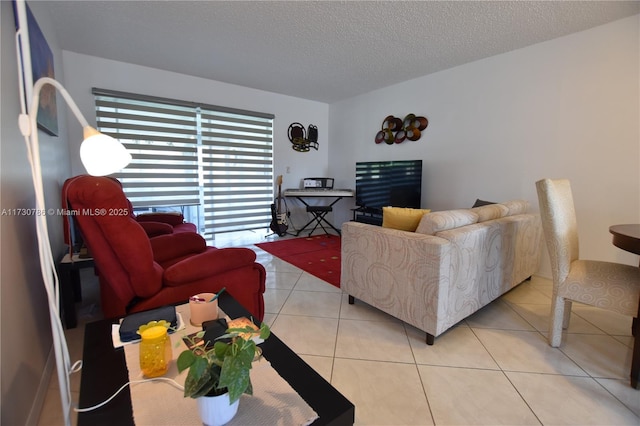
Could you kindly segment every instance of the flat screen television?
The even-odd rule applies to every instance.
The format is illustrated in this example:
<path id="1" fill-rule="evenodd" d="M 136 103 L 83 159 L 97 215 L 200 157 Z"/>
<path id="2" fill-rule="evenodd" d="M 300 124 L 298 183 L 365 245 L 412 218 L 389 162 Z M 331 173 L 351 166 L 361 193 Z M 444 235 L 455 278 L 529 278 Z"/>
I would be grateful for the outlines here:
<path id="1" fill-rule="evenodd" d="M 384 206 L 420 208 L 421 204 L 422 160 L 410 160 L 406 161 L 356 162 L 356 205 L 363 211 L 375 213 L 381 213 Z"/>

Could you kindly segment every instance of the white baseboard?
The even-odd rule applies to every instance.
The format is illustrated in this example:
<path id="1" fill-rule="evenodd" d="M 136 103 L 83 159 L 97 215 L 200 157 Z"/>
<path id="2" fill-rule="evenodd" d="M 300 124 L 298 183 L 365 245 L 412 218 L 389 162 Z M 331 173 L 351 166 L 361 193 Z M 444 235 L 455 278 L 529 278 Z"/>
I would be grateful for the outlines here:
<path id="1" fill-rule="evenodd" d="M 53 346 L 52 346 L 49 353 L 38 387 L 37 391 L 34 397 L 33 403 L 28 416 L 27 420 L 25 424 L 29 426 L 37 426 L 44 404 L 50 385 L 50 381 L 56 364 L 55 359 L 55 354 Z"/>

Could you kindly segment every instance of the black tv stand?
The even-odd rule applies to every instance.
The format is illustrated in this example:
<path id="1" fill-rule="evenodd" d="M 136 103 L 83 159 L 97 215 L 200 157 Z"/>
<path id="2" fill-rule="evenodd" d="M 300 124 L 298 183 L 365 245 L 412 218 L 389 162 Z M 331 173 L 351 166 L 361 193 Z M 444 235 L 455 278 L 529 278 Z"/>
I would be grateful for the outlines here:
<path id="1" fill-rule="evenodd" d="M 383 213 L 381 208 L 361 207 L 355 208 L 357 209 L 352 209 L 353 213 L 353 221 L 370 224 L 374 225 L 381 226 L 383 221 Z"/>

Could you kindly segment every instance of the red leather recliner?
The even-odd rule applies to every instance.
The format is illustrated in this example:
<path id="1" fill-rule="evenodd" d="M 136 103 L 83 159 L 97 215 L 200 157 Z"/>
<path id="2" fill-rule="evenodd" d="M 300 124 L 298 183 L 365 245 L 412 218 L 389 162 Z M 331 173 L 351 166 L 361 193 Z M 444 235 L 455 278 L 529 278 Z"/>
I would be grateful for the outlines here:
<path id="1" fill-rule="evenodd" d="M 102 311 L 106 318 L 112 318 L 165 305 L 186 302 L 190 296 L 203 292 L 217 292 L 223 287 L 255 317 L 261 321 L 264 315 L 265 268 L 255 261 L 256 253 L 247 248 L 223 248 L 207 247 L 205 241 L 199 234 L 190 232 L 175 233 L 149 238 L 138 221 L 128 214 L 130 204 L 118 182 L 108 177 L 98 177 L 82 175 L 68 180 L 65 185 L 67 208 L 76 212 L 75 220 L 94 259 L 100 281 Z"/>
<path id="2" fill-rule="evenodd" d="M 130 216 L 138 222 L 139 222 L 147 234 L 150 238 L 161 235 L 183 232 L 188 232 L 197 233 L 197 228 L 194 223 L 185 222 L 184 217 L 181 213 L 175 212 L 165 212 L 143 213 L 136 216 L 134 213 L 134 209 L 129 199 L 127 197 L 128 211 Z M 68 246 L 72 244 L 69 226 L 70 226 L 69 220 L 64 220 L 64 234 L 65 242 Z M 71 178 L 64 182 L 62 189 L 62 195 L 63 205 L 65 202 L 68 182 L 76 178 Z M 122 188 L 121 182 L 115 178 L 109 177 L 115 182 Z M 90 175 L 81 175 L 85 177 Z"/>

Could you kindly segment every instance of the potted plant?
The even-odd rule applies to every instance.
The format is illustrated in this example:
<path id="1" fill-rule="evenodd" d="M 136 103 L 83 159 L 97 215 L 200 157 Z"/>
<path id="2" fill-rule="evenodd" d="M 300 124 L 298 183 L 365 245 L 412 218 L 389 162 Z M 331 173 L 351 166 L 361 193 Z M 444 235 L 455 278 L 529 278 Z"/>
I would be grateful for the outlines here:
<path id="1" fill-rule="evenodd" d="M 226 423 L 236 414 L 240 396 L 244 393 L 251 395 L 253 391 L 250 378 L 250 370 L 258 348 L 253 338 L 258 337 L 263 340 L 267 339 L 270 334 L 270 328 L 263 323 L 259 329 L 252 323 L 238 328 L 228 328 L 225 334 L 215 339 L 212 346 L 209 342 L 202 346 L 192 345 L 191 349 L 184 350 L 178 357 L 177 364 L 179 372 L 189 369 L 184 386 L 184 396 L 197 399 L 201 417 L 204 423 L 209 425 Z M 200 331 L 195 337 L 199 339 L 203 338 L 205 331 Z M 221 415 L 223 408 L 229 412 Z M 210 407 L 213 403 L 217 407 Z"/>

